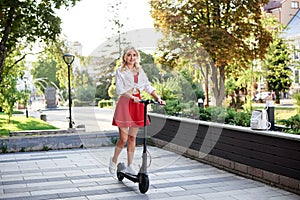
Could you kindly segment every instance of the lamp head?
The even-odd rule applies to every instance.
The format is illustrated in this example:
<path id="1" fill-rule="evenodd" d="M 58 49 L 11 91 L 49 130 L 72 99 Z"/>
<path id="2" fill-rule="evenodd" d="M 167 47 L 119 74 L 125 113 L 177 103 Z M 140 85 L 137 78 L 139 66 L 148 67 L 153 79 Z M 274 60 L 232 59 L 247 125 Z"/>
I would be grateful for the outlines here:
<path id="1" fill-rule="evenodd" d="M 73 63 L 75 56 L 71 54 L 64 54 L 63 57 L 64 60 L 67 65 L 71 65 Z"/>

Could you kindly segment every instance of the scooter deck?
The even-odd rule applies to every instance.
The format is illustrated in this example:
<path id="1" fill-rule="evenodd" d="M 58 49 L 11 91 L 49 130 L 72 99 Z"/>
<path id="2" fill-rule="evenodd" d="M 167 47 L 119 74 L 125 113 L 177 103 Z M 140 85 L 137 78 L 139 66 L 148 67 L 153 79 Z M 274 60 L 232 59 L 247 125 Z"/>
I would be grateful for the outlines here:
<path id="1" fill-rule="evenodd" d="M 117 175 L 120 174 L 122 174 L 120 175 L 136 183 L 140 181 L 139 177 L 143 174 L 140 173 L 136 174 L 138 175 L 130 174 L 126 172 L 125 171 L 126 168 L 124 163 L 119 163 L 117 167 Z"/>
<path id="2" fill-rule="evenodd" d="M 124 172 L 123 173 L 122 171 L 118 173 L 122 173 L 124 177 L 130 180 L 135 183 L 139 182 L 139 180 L 138 175 L 135 175 Z"/>

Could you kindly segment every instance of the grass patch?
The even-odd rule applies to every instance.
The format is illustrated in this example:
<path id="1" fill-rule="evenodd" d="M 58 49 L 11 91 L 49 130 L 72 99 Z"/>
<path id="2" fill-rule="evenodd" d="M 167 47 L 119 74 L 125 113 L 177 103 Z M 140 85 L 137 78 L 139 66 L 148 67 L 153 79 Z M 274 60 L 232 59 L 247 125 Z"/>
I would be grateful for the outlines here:
<path id="1" fill-rule="evenodd" d="M 275 109 L 275 122 L 276 122 L 283 119 L 288 119 L 293 116 L 297 114 L 297 113 L 296 109 L 289 109 L 291 110 L 285 109 L 280 109 L 280 110 L 276 108 Z"/>
<path id="2" fill-rule="evenodd" d="M 26 118 L 26 116 L 13 116 L 11 117 L 11 121 L 12 122 L 8 123 L 8 116 L 2 113 L 2 115 L 0 112 L 0 137 L 2 137 L 9 136 L 9 132 L 12 131 L 34 130 L 41 130 L 58 129 L 57 127 L 53 126 L 42 120 L 38 119 L 34 117 L 30 117 Z"/>

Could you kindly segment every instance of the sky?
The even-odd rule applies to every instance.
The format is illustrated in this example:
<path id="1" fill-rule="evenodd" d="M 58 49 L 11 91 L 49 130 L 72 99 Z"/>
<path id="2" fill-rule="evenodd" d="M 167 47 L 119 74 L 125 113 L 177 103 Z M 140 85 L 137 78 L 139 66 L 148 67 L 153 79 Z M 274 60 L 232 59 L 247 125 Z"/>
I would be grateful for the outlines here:
<path id="1" fill-rule="evenodd" d="M 87 56 L 109 37 L 113 36 L 115 32 L 112 30 L 113 24 L 109 21 L 109 17 L 112 16 L 108 11 L 109 3 L 114 2 L 113 0 L 82 0 L 75 5 L 75 6 L 68 9 L 62 9 L 57 12 L 58 16 L 62 19 L 62 33 L 68 41 L 75 42 L 77 41 L 82 44 L 83 47 L 82 52 L 84 56 Z M 128 31 L 146 28 L 153 28 L 153 21 L 149 13 L 150 9 L 150 5 L 148 4 L 148 0 L 122 0 L 122 5 L 123 9 L 120 13 L 124 26 L 123 31 Z"/>

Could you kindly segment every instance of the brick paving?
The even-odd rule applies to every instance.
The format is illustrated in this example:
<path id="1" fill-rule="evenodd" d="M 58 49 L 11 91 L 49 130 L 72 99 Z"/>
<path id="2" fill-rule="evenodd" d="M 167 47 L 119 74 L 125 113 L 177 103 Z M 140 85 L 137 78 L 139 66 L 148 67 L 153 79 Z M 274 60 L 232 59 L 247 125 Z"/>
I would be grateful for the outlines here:
<path id="1" fill-rule="evenodd" d="M 123 200 L 146 199 L 172 199 L 177 200 L 181 199 L 218 200 L 266 200 L 299 200 L 300 196 L 256 181 L 250 180 L 182 156 L 169 151 L 154 147 L 149 147 L 149 151 L 151 156 L 151 163 L 149 170 L 150 188 L 146 194 L 140 194 L 137 183 L 133 183 L 126 179 L 120 182 L 108 173 L 108 161 L 113 151 L 113 147 L 101 147 L 99 148 L 32 152 L 0 154 L 0 199 L 14 200 L 25 199 L 35 200 L 38 199 L 66 199 L 79 200 L 118 199 Z M 137 147 L 134 164 L 137 169 L 141 160 L 142 147 Z M 125 162 L 126 158 L 125 148 L 119 160 Z"/>

